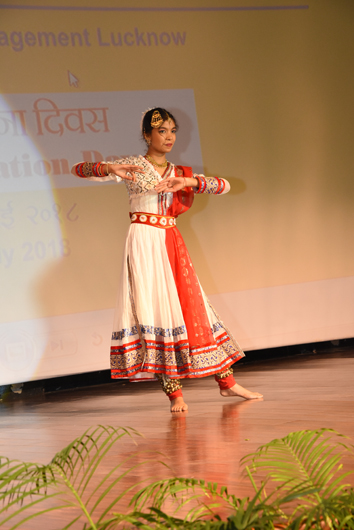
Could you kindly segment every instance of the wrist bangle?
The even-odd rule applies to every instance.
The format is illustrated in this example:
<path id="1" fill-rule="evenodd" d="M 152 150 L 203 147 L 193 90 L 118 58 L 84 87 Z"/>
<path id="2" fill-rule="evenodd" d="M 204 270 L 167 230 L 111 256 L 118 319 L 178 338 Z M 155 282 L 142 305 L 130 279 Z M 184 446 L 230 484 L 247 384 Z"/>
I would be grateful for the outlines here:
<path id="1" fill-rule="evenodd" d="M 108 176 L 110 174 L 109 169 L 109 165 L 110 164 L 106 163 L 107 169 L 106 167 L 107 175 Z"/>
<path id="2" fill-rule="evenodd" d="M 93 163 L 92 166 L 92 172 L 94 176 L 98 177 L 102 177 L 101 168 L 101 162 L 97 162 L 99 163 Z"/>
<path id="3" fill-rule="evenodd" d="M 183 188 L 184 188 L 188 187 L 186 185 L 186 178 L 184 177 L 183 176 L 184 184 Z"/>

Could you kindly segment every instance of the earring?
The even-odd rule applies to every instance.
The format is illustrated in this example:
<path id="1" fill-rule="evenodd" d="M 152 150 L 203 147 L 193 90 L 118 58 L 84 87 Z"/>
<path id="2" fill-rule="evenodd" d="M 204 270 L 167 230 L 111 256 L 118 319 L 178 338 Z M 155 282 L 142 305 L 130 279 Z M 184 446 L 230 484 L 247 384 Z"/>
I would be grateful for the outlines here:
<path id="1" fill-rule="evenodd" d="M 147 146 L 150 146 L 151 142 L 152 141 L 148 138 L 145 138 L 145 139 Z"/>

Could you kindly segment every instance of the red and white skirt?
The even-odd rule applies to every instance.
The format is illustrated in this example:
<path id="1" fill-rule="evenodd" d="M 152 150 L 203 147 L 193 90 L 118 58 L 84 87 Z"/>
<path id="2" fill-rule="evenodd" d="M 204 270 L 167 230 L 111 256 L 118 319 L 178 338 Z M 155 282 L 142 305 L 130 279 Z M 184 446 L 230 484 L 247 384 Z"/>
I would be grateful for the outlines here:
<path id="1" fill-rule="evenodd" d="M 157 373 L 166 375 L 171 378 L 193 378 L 209 376 L 221 372 L 245 355 L 216 314 L 202 290 L 181 235 L 175 225 L 175 217 L 135 211 L 131 216 L 132 223 L 129 230 L 126 242 L 123 267 L 112 336 L 111 351 L 111 370 L 112 378 L 128 378 L 132 380 L 150 377 Z"/>

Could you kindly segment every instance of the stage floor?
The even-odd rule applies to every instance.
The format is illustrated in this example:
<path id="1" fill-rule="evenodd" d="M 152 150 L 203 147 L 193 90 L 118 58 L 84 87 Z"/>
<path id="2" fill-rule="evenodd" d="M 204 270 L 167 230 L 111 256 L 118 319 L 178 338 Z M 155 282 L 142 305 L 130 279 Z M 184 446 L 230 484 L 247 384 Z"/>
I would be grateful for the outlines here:
<path id="1" fill-rule="evenodd" d="M 172 467 L 170 471 L 157 464 L 141 467 L 132 480 L 140 480 L 148 477 L 183 476 L 200 478 L 226 485 L 231 493 L 241 497 L 252 493 L 248 480 L 242 476 L 239 462 L 242 457 L 256 450 L 260 445 L 298 430 L 328 427 L 354 439 L 354 350 L 340 353 L 305 356 L 235 366 L 235 378 L 241 385 L 264 394 L 264 400 L 247 401 L 237 398 L 222 398 L 213 377 L 184 381 L 184 397 L 189 406 L 188 413 L 170 414 L 168 401 L 157 382 L 139 383 L 115 383 L 82 389 L 59 392 L 36 397 L 21 397 L 0 403 L 1 432 L 0 437 L 0 454 L 9 458 L 48 463 L 57 452 L 90 427 L 96 425 L 129 426 L 143 434 L 145 438 L 137 438 L 138 447 L 126 440 L 114 454 L 127 456 L 133 451 L 160 451 L 164 456 L 157 457 Z M 58 515 L 45 528 L 61 528 Z M 110 461 L 102 472 L 109 471 Z M 34 523 L 25 528 L 38 528 Z"/>

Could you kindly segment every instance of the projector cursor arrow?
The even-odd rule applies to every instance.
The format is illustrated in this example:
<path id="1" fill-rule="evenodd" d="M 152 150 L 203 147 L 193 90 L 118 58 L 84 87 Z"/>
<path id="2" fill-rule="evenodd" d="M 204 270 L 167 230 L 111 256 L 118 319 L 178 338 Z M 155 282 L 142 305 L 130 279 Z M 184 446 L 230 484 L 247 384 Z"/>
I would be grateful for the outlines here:
<path id="1" fill-rule="evenodd" d="M 79 87 L 79 79 L 68 70 L 68 75 L 69 85 L 74 87 L 77 88 Z"/>

